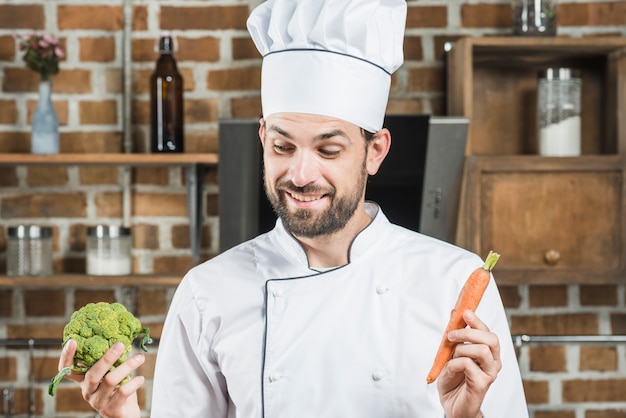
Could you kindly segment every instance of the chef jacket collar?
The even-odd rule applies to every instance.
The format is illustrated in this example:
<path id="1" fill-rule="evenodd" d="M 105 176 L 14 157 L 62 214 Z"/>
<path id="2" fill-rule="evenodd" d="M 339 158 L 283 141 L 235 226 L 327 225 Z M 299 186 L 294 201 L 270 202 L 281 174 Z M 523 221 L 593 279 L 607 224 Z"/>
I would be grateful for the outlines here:
<path id="1" fill-rule="evenodd" d="M 364 229 L 357 234 L 349 248 L 348 263 L 354 262 L 372 248 L 373 244 L 377 242 L 379 237 L 379 231 L 383 225 L 389 222 L 377 203 L 370 201 L 365 201 L 365 210 L 372 220 Z M 309 268 L 308 259 L 304 250 L 300 242 L 290 233 L 285 228 L 281 220 L 278 219 L 276 227 L 273 232 L 275 243 L 291 258 L 299 265 Z"/>

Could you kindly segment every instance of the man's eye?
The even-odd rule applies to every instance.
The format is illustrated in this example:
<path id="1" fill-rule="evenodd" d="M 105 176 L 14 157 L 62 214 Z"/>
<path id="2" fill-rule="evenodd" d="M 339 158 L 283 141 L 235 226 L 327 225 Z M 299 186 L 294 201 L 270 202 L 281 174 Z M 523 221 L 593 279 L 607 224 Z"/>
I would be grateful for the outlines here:
<path id="1" fill-rule="evenodd" d="M 340 152 L 340 150 L 335 148 L 321 148 L 319 151 L 319 153 L 326 157 L 330 157 L 337 156 Z"/>
<path id="2" fill-rule="evenodd" d="M 278 144 L 274 144 L 273 146 L 276 152 L 281 153 L 285 153 L 290 151 L 291 147 L 290 147 L 283 145 Z"/>

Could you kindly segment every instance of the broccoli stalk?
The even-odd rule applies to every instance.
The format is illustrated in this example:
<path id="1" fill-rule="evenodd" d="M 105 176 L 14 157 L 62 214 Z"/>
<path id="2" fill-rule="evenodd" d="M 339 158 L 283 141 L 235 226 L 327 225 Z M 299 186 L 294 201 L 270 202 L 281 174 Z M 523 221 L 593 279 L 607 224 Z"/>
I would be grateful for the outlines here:
<path id="1" fill-rule="evenodd" d="M 53 397 L 56 392 L 56 388 L 65 375 L 69 375 L 72 371 L 85 372 L 90 369 L 93 364 L 98 361 L 111 346 L 117 342 L 122 342 L 125 346 L 125 350 L 117 361 L 112 365 L 111 370 L 117 367 L 125 361 L 135 338 L 143 334 L 138 346 L 144 351 L 147 351 L 146 344 L 152 343 L 148 327 L 142 327 L 140 321 L 135 317 L 120 303 L 97 302 L 88 304 L 73 313 L 63 332 L 63 346 L 71 339 L 78 342 L 73 364 L 60 370 L 56 376 L 52 378 L 48 388 L 48 393 Z M 122 383 L 130 379 L 126 377 Z"/>

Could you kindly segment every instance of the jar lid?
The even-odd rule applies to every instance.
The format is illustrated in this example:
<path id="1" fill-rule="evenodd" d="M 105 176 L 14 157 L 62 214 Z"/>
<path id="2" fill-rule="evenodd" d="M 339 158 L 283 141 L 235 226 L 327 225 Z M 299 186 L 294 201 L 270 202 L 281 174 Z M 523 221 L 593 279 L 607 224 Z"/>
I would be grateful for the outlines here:
<path id="1" fill-rule="evenodd" d="M 52 236 L 52 228 L 34 225 L 20 225 L 16 226 L 8 227 L 8 236 L 11 238 L 25 239 L 29 239 L 48 238 Z"/>
<path id="2" fill-rule="evenodd" d="M 576 70 L 570 68 L 557 67 L 553 68 L 548 68 L 543 70 L 538 73 L 538 77 L 543 79 L 554 80 L 567 80 L 580 77 L 580 73 Z"/>
<path id="3" fill-rule="evenodd" d="M 116 238 L 121 237 L 130 236 L 131 230 L 130 228 L 113 225 L 97 225 L 96 227 L 87 227 L 87 234 L 89 237 L 104 238 Z"/>

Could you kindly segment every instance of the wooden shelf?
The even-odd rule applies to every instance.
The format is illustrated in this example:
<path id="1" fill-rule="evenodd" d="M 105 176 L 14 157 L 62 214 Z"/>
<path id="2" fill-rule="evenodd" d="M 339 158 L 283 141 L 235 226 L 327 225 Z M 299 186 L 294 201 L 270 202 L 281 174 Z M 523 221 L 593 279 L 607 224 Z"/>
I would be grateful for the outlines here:
<path id="1" fill-rule="evenodd" d="M 180 275 L 136 275 L 114 276 L 97 276 L 78 274 L 56 274 L 48 276 L 0 276 L 0 287 L 69 287 L 114 286 L 144 286 L 148 285 L 165 286 L 177 286 L 184 275 L 182 272 Z"/>
<path id="2" fill-rule="evenodd" d="M 199 153 L 159 154 L 117 153 L 102 153 L 84 154 L 78 153 L 44 154 L 14 153 L 0 153 L 0 165 L 115 165 L 121 165 L 144 166 L 202 164 L 205 165 L 216 165 L 218 162 L 218 153 Z"/>

